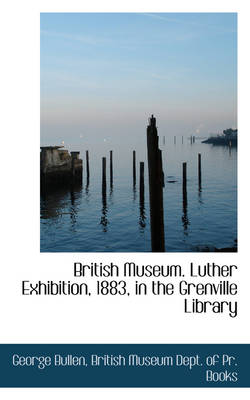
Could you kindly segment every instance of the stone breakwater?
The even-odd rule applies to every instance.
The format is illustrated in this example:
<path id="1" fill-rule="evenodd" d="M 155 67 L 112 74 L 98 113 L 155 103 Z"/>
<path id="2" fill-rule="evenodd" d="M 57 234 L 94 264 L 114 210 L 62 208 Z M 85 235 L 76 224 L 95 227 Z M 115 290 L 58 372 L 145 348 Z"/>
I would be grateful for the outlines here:
<path id="1" fill-rule="evenodd" d="M 40 160 L 40 168 L 41 184 L 43 188 L 50 187 L 58 186 L 62 186 L 69 183 L 80 182 L 82 181 L 82 161 L 79 157 L 80 152 L 73 152 L 69 153 L 67 149 L 63 149 L 63 146 L 48 146 L 44 147 L 41 147 Z"/>

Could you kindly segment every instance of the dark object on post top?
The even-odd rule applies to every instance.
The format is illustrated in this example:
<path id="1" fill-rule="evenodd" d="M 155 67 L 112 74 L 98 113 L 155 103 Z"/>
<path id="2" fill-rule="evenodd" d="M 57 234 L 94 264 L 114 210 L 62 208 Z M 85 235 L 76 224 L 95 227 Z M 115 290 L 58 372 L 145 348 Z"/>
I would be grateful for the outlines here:
<path id="1" fill-rule="evenodd" d="M 151 118 L 149 118 L 149 125 L 152 127 L 156 127 L 156 119 L 152 113 Z"/>

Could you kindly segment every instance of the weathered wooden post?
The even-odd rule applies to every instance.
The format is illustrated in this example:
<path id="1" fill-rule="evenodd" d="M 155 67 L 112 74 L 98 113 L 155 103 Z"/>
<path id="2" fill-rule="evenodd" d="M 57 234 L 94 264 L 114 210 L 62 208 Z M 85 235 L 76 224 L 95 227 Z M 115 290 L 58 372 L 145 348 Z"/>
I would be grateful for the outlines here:
<path id="1" fill-rule="evenodd" d="M 164 170 L 163 172 L 162 161 L 162 152 L 163 151 L 159 150 L 159 159 L 160 165 L 159 167 L 162 172 L 162 187 L 165 187 Z"/>
<path id="2" fill-rule="evenodd" d="M 137 185 L 136 184 L 136 152 L 134 149 L 133 154 L 133 186 Z"/>
<path id="3" fill-rule="evenodd" d="M 144 162 L 140 162 L 140 200 L 143 200 L 144 203 Z"/>
<path id="4" fill-rule="evenodd" d="M 187 164 L 185 161 L 183 164 L 183 187 L 182 185 L 183 189 L 183 198 L 185 194 L 185 198 L 187 194 L 187 189 L 186 185 L 187 179 Z"/>
<path id="5" fill-rule="evenodd" d="M 113 185 L 113 151 L 110 151 L 110 186 L 112 189 Z"/>
<path id="6" fill-rule="evenodd" d="M 183 135 L 182 137 L 182 145 L 183 143 Z"/>
<path id="7" fill-rule="evenodd" d="M 139 224 L 144 230 L 145 226 L 145 214 L 144 197 L 144 162 L 140 162 L 140 213 Z"/>
<path id="8" fill-rule="evenodd" d="M 156 120 L 153 115 L 149 120 L 149 124 L 147 128 L 147 138 L 148 160 L 149 182 L 150 208 L 151 239 L 152 252 L 164 252 L 165 250 L 164 223 L 163 214 L 163 200 L 162 177 L 162 167 L 161 153 L 158 146 L 159 142 L 159 138 L 157 133 Z"/>
<path id="9" fill-rule="evenodd" d="M 107 230 L 107 223 L 108 225 L 107 216 L 107 205 L 106 186 L 106 157 L 103 157 L 102 160 L 102 207 L 102 213 L 101 222 L 100 222 L 103 226 L 103 231 L 106 232 Z"/>
<path id="10" fill-rule="evenodd" d="M 163 136 L 163 145 L 165 145 L 165 136 Z"/>
<path id="11" fill-rule="evenodd" d="M 86 167 L 87 181 L 87 185 L 89 185 L 89 153 L 87 149 L 86 154 Z"/>
<path id="12" fill-rule="evenodd" d="M 103 196 L 104 194 L 106 198 L 106 157 L 103 157 L 102 160 L 102 190 Z"/>
<path id="13" fill-rule="evenodd" d="M 183 164 L 183 183 L 182 187 L 183 189 L 183 215 L 182 219 L 184 230 L 185 232 L 187 229 L 188 224 L 187 211 L 187 164 L 185 161 Z"/>
<path id="14" fill-rule="evenodd" d="M 195 143 L 195 136 L 193 136 L 193 143 Z"/>
<path id="15" fill-rule="evenodd" d="M 199 189 L 201 189 L 201 155 L 199 152 L 198 157 L 198 177 Z"/>
<path id="16" fill-rule="evenodd" d="M 176 144 L 176 136 L 174 136 L 174 144 Z"/>

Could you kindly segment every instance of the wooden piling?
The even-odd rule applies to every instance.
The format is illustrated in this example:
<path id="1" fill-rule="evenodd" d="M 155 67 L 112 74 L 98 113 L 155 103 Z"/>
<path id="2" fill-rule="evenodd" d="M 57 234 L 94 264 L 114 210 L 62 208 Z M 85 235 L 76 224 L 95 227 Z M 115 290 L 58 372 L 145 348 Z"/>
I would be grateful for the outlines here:
<path id="1" fill-rule="evenodd" d="M 139 206 L 140 212 L 139 224 L 142 229 L 146 228 L 145 227 L 145 210 L 144 187 L 144 162 L 140 162 L 140 196 L 139 200 L 140 208 Z"/>
<path id="2" fill-rule="evenodd" d="M 106 157 L 103 157 L 102 160 L 102 212 L 101 223 L 103 226 L 103 231 L 106 232 L 107 230 L 107 223 L 108 225 L 107 216 L 107 204 L 106 185 Z"/>
<path id="3" fill-rule="evenodd" d="M 136 183 L 136 152 L 134 149 L 133 154 L 133 184 L 135 187 Z"/>
<path id="4" fill-rule="evenodd" d="M 165 136 L 163 136 L 163 145 L 165 145 Z"/>
<path id="5" fill-rule="evenodd" d="M 182 137 L 182 145 L 183 143 L 183 135 Z"/>
<path id="6" fill-rule="evenodd" d="M 160 171 L 162 171 L 161 177 L 161 181 L 162 187 L 165 187 L 164 170 L 163 172 L 162 161 L 162 152 L 163 151 L 159 150 L 159 165 L 160 163 L 159 167 Z"/>
<path id="7" fill-rule="evenodd" d="M 89 183 L 89 153 L 87 149 L 86 154 L 86 168 L 87 182 L 87 186 Z"/>
<path id="8" fill-rule="evenodd" d="M 184 192 L 183 195 L 183 211 L 182 220 L 184 231 L 184 233 L 186 233 L 189 223 L 187 211 L 187 193 Z"/>
<path id="9" fill-rule="evenodd" d="M 187 192 L 187 184 L 186 186 L 187 180 L 187 163 L 185 162 L 181 165 L 183 165 L 183 175 L 182 173 L 183 181 L 182 179 L 183 186 L 182 184 L 183 190 L 183 194 L 186 194 Z"/>
<path id="10" fill-rule="evenodd" d="M 176 136 L 174 136 L 174 144 L 176 144 Z"/>
<path id="11" fill-rule="evenodd" d="M 103 196 L 105 195 L 106 197 L 106 157 L 103 157 L 102 160 L 102 192 Z"/>
<path id="12" fill-rule="evenodd" d="M 183 186 L 182 184 L 183 192 L 183 216 L 182 218 L 184 230 L 185 232 L 187 229 L 188 224 L 187 211 L 187 164 L 185 161 L 183 164 Z"/>
<path id="13" fill-rule="evenodd" d="M 113 185 L 113 151 L 110 151 L 110 186 L 112 189 Z"/>
<path id="14" fill-rule="evenodd" d="M 198 157 L 198 178 L 199 188 L 201 188 L 201 155 L 199 152 Z"/>
<path id="15" fill-rule="evenodd" d="M 159 142 L 159 138 L 157 132 L 156 124 L 156 120 L 153 115 L 149 120 L 149 124 L 147 128 L 147 140 L 148 160 L 149 182 L 150 208 L 151 241 L 152 252 L 165 252 L 164 224 L 163 213 L 163 200 L 162 177 L 162 167 L 161 152 L 158 146 Z"/>
<path id="16" fill-rule="evenodd" d="M 143 201 L 144 203 L 144 162 L 140 162 L 140 199 L 141 203 Z"/>

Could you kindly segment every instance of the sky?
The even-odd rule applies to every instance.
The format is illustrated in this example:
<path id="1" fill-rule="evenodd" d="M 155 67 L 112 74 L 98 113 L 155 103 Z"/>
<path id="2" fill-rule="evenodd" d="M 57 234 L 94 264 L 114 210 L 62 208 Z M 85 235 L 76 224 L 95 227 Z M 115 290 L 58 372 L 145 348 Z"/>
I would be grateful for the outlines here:
<path id="1" fill-rule="evenodd" d="M 98 143 L 108 140 L 121 145 L 138 141 L 144 136 L 149 116 L 153 113 L 157 119 L 158 131 L 167 136 L 190 135 L 204 136 L 219 132 L 226 128 L 237 127 L 237 14 L 233 13 L 42 13 L 40 21 L 41 39 L 40 53 L 41 89 L 41 145 L 59 144 L 63 141 L 70 144 Z"/>

